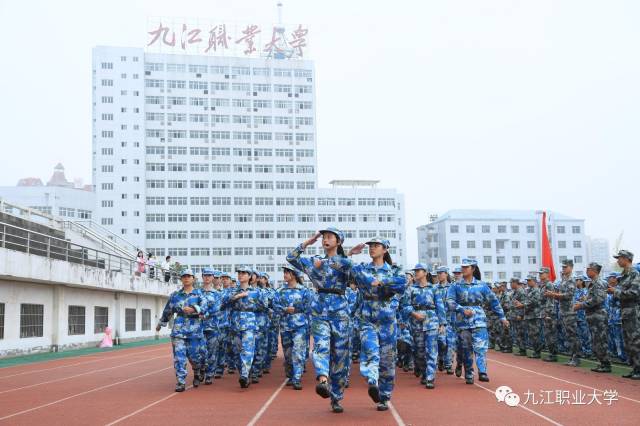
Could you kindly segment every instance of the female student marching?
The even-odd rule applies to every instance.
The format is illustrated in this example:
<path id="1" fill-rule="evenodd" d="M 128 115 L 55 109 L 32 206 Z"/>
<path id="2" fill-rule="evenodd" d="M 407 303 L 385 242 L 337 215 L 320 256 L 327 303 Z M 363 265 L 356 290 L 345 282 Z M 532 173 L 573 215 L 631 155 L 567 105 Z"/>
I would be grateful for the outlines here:
<path id="1" fill-rule="evenodd" d="M 368 394 L 376 404 L 379 411 L 386 411 L 394 386 L 397 338 L 398 330 L 396 318 L 401 296 L 405 292 L 406 280 L 404 273 L 394 266 L 388 252 L 390 245 L 387 239 L 373 238 L 365 243 L 354 247 L 349 254 L 359 254 L 365 245 L 369 245 L 369 251 L 372 261 L 367 264 L 355 264 L 348 258 L 329 259 L 330 266 L 353 276 L 362 295 L 362 303 L 360 309 L 360 337 L 361 341 L 360 372 L 369 384 Z"/>
<path id="2" fill-rule="evenodd" d="M 480 271 L 474 259 L 462 259 L 462 280 L 454 283 L 450 286 L 447 295 L 447 301 L 450 310 L 456 312 L 456 326 L 462 347 L 466 384 L 474 384 L 473 355 L 474 353 L 480 381 L 489 382 L 487 373 L 485 356 L 488 348 L 488 337 L 486 316 L 482 306 L 487 302 L 506 328 L 510 325 L 506 318 L 498 300 L 487 284 L 481 281 Z"/>
<path id="3" fill-rule="evenodd" d="M 256 311 L 264 308 L 263 294 L 260 290 L 251 288 L 249 283 L 252 271 L 249 267 L 241 267 L 236 270 L 239 285 L 224 295 L 222 305 L 230 307 L 230 331 L 232 336 L 233 354 L 232 363 L 239 372 L 239 383 L 242 388 L 248 388 L 250 384 L 250 374 L 255 352 Z"/>
<path id="4" fill-rule="evenodd" d="M 291 385 L 296 390 L 302 390 L 301 380 L 306 359 L 306 347 L 308 343 L 306 340 L 307 318 L 311 303 L 311 292 L 303 285 L 302 274 L 288 266 L 283 266 L 286 285 L 278 289 L 273 300 L 273 307 L 280 320 L 280 330 L 285 361 L 285 371 L 287 378 L 287 385 Z"/>
<path id="5" fill-rule="evenodd" d="M 164 326 L 176 315 L 171 332 L 171 340 L 173 348 L 174 362 L 177 382 L 175 392 L 181 392 L 185 391 L 185 382 L 187 374 L 187 360 L 190 362 L 194 373 L 193 386 L 198 387 L 202 380 L 201 371 L 204 362 L 203 355 L 205 353 L 201 315 L 206 308 L 207 303 L 201 291 L 193 287 L 194 279 L 193 273 L 189 268 L 181 272 L 182 288 L 172 293 L 164 309 L 155 330 L 159 331 Z"/>
<path id="6" fill-rule="evenodd" d="M 302 243 L 287 255 L 287 261 L 295 268 L 304 272 L 318 289 L 311 306 L 312 316 L 312 332 L 314 341 L 313 360 L 317 380 L 316 393 L 324 398 L 331 398 L 331 407 L 333 412 L 342 413 L 343 409 L 339 402 L 342 400 L 347 378 L 347 367 L 349 360 L 349 307 L 345 291 L 348 282 L 346 274 L 330 267 L 326 260 L 344 258 L 344 252 L 341 245 L 344 241 L 344 234 L 339 230 L 333 227 L 328 227 Z M 307 246 L 314 244 L 321 236 L 325 257 L 303 257 L 302 254 Z"/>

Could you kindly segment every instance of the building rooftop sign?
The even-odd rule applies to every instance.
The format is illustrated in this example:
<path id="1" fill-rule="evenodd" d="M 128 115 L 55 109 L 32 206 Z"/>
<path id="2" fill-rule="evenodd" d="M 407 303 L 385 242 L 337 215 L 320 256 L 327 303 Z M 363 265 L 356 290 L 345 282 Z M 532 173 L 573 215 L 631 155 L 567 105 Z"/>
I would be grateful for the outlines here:
<path id="1" fill-rule="evenodd" d="M 233 24 L 197 19 L 188 19 L 180 20 L 169 18 L 149 18 L 147 24 L 147 35 L 146 50 L 153 53 L 192 54 L 196 55 L 229 56 L 280 59 L 306 59 L 308 46 L 308 28 L 301 24 L 288 26 L 283 24 L 262 25 L 258 24 Z"/>

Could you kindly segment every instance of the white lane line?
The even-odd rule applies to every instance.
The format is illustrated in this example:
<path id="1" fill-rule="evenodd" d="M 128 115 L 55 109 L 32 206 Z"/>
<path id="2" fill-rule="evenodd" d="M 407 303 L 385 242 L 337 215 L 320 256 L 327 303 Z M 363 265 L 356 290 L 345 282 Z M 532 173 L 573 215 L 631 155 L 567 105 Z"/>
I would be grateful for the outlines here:
<path id="1" fill-rule="evenodd" d="M 34 407 L 18 412 L 7 415 L 3 417 L 0 417 L 0 421 L 15 417 L 24 414 L 31 412 L 75 398 L 81 396 L 95 392 L 115 386 L 161 372 L 166 370 L 173 369 L 173 366 L 164 368 L 140 375 L 136 376 L 117 382 L 95 388 L 85 391 L 60 399 L 56 400 L 52 402 Z"/>
<path id="2" fill-rule="evenodd" d="M 131 413 L 117 419 L 112 422 L 105 425 L 106 426 L 111 426 L 121 422 L 142 412 L 152 407 L 177 395 L 178 395 L 177 391 L 172 393 L 166 396 L 143 407 Z M 185 389 L 188 390 L 194 386 L 190 385 Z"/>
<path id="3" fill-rule="evenodd" d="M 260 409 L 247 425 L 248 426 L 254 426 L 259 419 L 275 399 L 282 389 L 285 387 L 287 380 L 285 379 L 282 383 L 266 402 Z"/>
<path id="4" fill-rule="evenodd" d="M 100 357 L 97 359 L 92 360 L 73 364 L 68 364 L 60 366 L 36 370 L 31 370 L 13 374 L 4 376 L 0 376 L 0 379 L 10 378 L 19 376 L 23 375 L 32 374 L 45 371 L 49 371 L 54 370 L 81 365 L 103 361 L 107 361 L 113 359 L 117 359 L 125 357 L 130 357 L 139 355 L 151 352 L 155 352 L 161 350 L 166 350 L 166 348 L 162 349 L 156 349 L 135 353 L 133 354 L 129 353 L 122 355 L 110 357 Z M 94 356 L 92 355 L 82 355 L 77 358 L 85 357 Z"/>
<path id="5" fill-rule="evenodd" d="M 495 360 L 496 359 L 488 359 L 488 361 L 493 362 L 532 373 L 542 376 L 550 378 L 570 384 L 577 386 L 583 387 L 589 389 L 595 390 L 600 392 L 604 392 L 603 390 L 590 386 L 574 382 L 553 376 L 547 374 L 541 373 L 531 370 L 514 365 Z M 638 400 L 631 398 L 618 394 L 618 397 L 640 404 L 640 400 Z"/>
<path id="6" fill-rule="evenodd" d="M 71 379 L 100 372 L 106 371 L 123 367 L 137 364 L 141 363 L 145 363 L 152 360 L 168 357 L 169 355 L 165 355 L 149 358 L 142 360 L 118 365 L 101 369 L 94 370 L 62 378 L 46 381 L 11 389 L 0 391 L 0 394 L 3 394 L 20 390 L 27 389 L 42 385 L 54 383 Z"/>
<path id="7" fill-rule="evenodd" d="M 398 426 L 406 426 L 404 422 L 400 416 L 394 405 L 390 402 L 389 403 L 389 407 L 392 415 Z"/>
<path id="8" fill-rule="evenodd" d="M 518 404 L 518 407 L 523 409 L 539 417 L 556 426 L 563 426 L 563 425 L 551 419 L 540 413 L 525 406 L 521 404 Z M 483 386 L 476 383 L 473 384 L 487 391 L 493 395 L 495 396 L 495 391 Z"/>

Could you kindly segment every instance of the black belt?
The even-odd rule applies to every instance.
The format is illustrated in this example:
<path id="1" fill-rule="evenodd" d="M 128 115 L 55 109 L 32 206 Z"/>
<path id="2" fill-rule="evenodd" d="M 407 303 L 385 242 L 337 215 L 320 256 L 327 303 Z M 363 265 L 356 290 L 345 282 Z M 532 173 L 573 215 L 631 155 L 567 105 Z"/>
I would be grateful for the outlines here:
<path id="1" fill-rule="evenodd" d="M 191 314 L 187 314 L 180 312 L 182 313 L 177 313 L 178 318 L 179 317 L 188 318 L 199 318 L 200 316 L 200 314 L 199 313 Z"/>
<path id="2" fill-rule="evenodd" d="M 330 293 L 339 295 L 343 296 L 345 295 L 345 291 L 341 289 L 333 288 L 318 288 L 318 293 L 323 294 L 321 293 L 327 294 L 325 293 Z"/>
<path id="3" fill-rule="evenodd" d="M 431 306 L 423 305 L 413 305 L 413 308 L 416 310 L 435 310 L 435 307 Z"/>
<path id="4" fill-rule="evenodd" d="M 476 303 L 474 304 L 461 304 L 461 306 L 471 306 L 482 307 L 483 305 L 484 304 Z"/>

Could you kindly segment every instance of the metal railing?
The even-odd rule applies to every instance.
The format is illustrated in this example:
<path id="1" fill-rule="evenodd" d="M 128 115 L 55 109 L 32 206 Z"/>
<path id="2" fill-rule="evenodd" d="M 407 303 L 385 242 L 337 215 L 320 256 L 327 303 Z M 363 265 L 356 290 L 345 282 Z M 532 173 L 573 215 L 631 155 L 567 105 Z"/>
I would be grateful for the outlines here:
<path id="1" fill-rule="evenodd" d="M 76 221 L 62 220 L 60 223 L 63 229 L 68 229 L 77 233 L 100 244 L 101 248 L 110 250 L 124 257 L 135 256 L 137 252 L 136 248 L 133 244 L 122 238 L 119 238 L 129 247 L 124 247 L 116 242 L 118 236 L 110 231 L 100 226 L 89 220 L 85 221 Z"/>
<path id="2" fill-rule="evenodd" d="M 127 258 L 76 244 L 69 241 L 27 229 L 4 223 L 0 223 L 0 247 L 26 253 L 102 269 L 109 271 L 133 274 L 137 271 L 138 263 L 135 259 Z M 164 281 L 164 270 L 158 265 L 154 266 L 156 273 L 153 279 Z"/>

